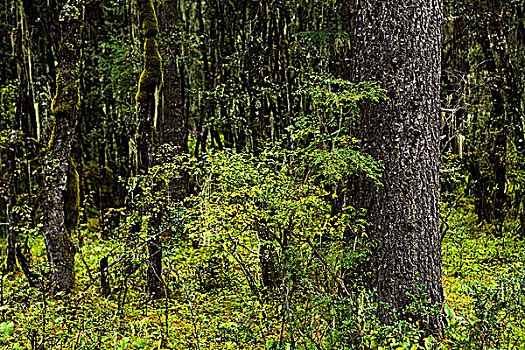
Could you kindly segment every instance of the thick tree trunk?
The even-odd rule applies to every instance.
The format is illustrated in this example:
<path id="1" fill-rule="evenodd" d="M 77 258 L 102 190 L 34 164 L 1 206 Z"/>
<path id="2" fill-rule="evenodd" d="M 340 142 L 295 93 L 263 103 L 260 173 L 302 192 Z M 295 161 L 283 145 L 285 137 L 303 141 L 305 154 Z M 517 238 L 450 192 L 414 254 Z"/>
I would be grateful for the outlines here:
<path id="1" fill-rule="evenodd" d="M 42 205 L 43 219 L 43 227 L 48 256 L 52 269 L 52 276 L 57 291 L 70 291 L 74 285 L 74 257 L 76 250 L 71 241 L 71 232 L 74 228 L 68 220 L 72 218 L 69 214 L 72 209 L 67 201 L 71 196 L 79 198 L 70 192 L 71 187 L 76 187 L 77 191 L 79 186 L 70 186 L 77 182 L 72 178 L 77 176 L 71 157 L 71 149 L 75 131 L 80 100 L 78 85 L 78 72 L 77 65 L 79 54 L 80 36 L 83 12 L 81 6 L 76 2 L 69 2 L 64 7 L 60 16 L 62 31 L 57 78 L 56 94 L 51 103 L 51 110 L 55 118 L 52 135 L 48 145 L 48 152 L 46 160 L 46 172 L 44 188 L 44 200 Z"/>
<path id="2" fill-rule="evenodd" d="M 366 208 L 368 221 L 372 224 L 368 229 L 367 236 L 371 244 L 370 262 L 365 267 L 365 284 L 372 289 L 376 289 L 378 298 L 402 314 L 410 299 L 408 293 L 414 293 L 420 285 L 428 295 L 429 302 L 436 306 L 443 301 L 441 250 L 439 232 L 439 94 L 442 6 L 439 0 L 416 1 L 412 0 L 347 0 L 344 22 L 352 40 L 347 78 L 354 82 L 377 81 L 387 90 L 388 99 L 377 102 L 363 102 L 360 116 L 356 122 L 353 132 L 361 140 L 362 150 L 381 162 L 383 169 L 382 186 L 377 186 L 366 178 L 359 178 L 351 182 L 350 204 L 356 208 Z M 435 332 L 441 328 L 440 317 L 433 317 L 428 326 L 430 331 Z M 380 315 L 386 323 L 392 320 L 383 309 Z"/>

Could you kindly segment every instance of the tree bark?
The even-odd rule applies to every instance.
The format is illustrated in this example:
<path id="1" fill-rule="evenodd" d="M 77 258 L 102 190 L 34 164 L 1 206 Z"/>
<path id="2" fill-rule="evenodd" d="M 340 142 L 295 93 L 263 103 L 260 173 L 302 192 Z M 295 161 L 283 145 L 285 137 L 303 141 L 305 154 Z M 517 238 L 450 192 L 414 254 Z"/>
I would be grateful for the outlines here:
<path id="1" fill-rule="evenodd" d="M 171 142 L 183 152 L 187 152 L 187 139 L 188 135 L 187 128 L 187 123 L 183 111 L 183 92 L 181 74 L 182 70 L 177 63 L 177 55 L 179 54 L 180 48 L 175 38 L 176 32 L 176 24 L 178 23 L 177 6 L 177 2 L 173 1 L 167 1 L 161 7 L 159 13 L 159 27 L 162 39 L 161 49 L 163 60 L 163 88 L 161 94 L 162 102 L 162 106 L 158 128 L 161 143 Z"/>
<path id="2" fill-rule="evenodd" d="M 51 104 L 51 111 L 54 116 L 52 135 L 48 145 L 48 153 L 46 157 L 46 172 L 44 188 L 44 201 L 42 206 L 43 218 L 43 227 L 48 257 L 52 270 L 52 278 L 55 284 L 55 291 L 71 291 L 74 286 L 74 257 L 76 249 L 71 241 L 71 232 L 74 228 L 68 223 L 69 204 L 67 200 L 72 194 L 68 192 L 72 182 L 76 176 L 71 155 L 72 142 L 74 137 L 80 100 L 78 85 L 78 72 L 77 65 L 79 54 L 80 35 L 83 18 L 83 11 L 81 5 L 75 1 L 71 1 L 64 5 L 59 16 L 62 29 L 56 83 L 56 93 Z"/>
<path id="3" fill-rule="evenodd" d="M 136 96 L 139 124 L 137 128 L 136 141 L 138 156 L 138 174 L 146 174 L 154 164 L 153 158 L 158 142 L 158 135 L 153 124 L 158 110 L 158 97 L 162 74 L 162 60 L 160 55 L 158 42 L 159 34 L 158 22 L 152 0 L 138 0 L 139 19 L 142 26 L 142 32 L 144 40 L 143 53 L 144 68 L 139 80 L 138 89 Z M 148 223 L 149 240 L 147 245 L 149 257 L 148 261 L 147 280 L 148 292 L 151 298 L 156 299 L 162 297 L 162 282 L 161 278 L 162 260 L 162 250 L 160 246 L 160 237 L 156 236 L 159 218 L 151 218 Z"/>
<path id="4" fill-rule="evenodd" d="M 353 82 L 370 81 L 380 82 L 382 87 L 386 89 L 388 98 L 378 102 L 362 102 L 360 116 L 353 126 L 353 132 L 361 141 L 362 150 L 381 162 L 383 169 L 381 180 L 382 186 L 378 186 L 364 176 L 353 180 L 350 185 L 350 204 L 355 208 L 366 208 L 369 225 L 366 236 L 371 248 L 370 260 L 364 268 L 365 286 L 377 290 L 377 297 L 402 315 L 410 300 L 409 293 L 414 293 L 418 287 L 423 287 L 430 305 L 439 305 L 443 300 L 441 247 L 439 233 L 439 98 L 442 7 L 439 0 L 416 1 L 412 0 L 346 0 L 344 24 L 352 39 L 347 78 Z M 441 320 L 438 316 L 431 318 L 427 327 L 432 333 L 441 330 Z M 392 319 L 386 310 L 380 310 L 380 317 L 388 324 Z M 352 234 L 347 232 L 347 239 L 351 239 Z"/>

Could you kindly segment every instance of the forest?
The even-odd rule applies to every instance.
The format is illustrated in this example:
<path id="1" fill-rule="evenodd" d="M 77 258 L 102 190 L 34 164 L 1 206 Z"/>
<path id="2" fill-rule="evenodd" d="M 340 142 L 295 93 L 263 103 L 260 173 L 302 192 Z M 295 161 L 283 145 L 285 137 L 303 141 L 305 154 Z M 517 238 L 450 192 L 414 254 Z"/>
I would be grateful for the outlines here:
<path id="1" fill-rule="evenodd" d="M 0 349 L 317 349 L 525 349 L 525 0 L 1 0 L 0 11 Z"/>

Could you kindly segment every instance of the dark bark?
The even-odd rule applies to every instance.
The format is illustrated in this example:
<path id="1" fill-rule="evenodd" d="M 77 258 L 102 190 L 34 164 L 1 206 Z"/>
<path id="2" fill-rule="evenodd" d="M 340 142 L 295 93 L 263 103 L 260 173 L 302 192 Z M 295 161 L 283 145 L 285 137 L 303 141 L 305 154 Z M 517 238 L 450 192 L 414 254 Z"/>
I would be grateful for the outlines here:
<path id="1" fill-rule="evenodd" d="M 154 156 L 158 142 L 158 135 L 154 127 L 154 119 L 158 112 L 157 98 L 161 81 L 162 62 L 158 46 L 159 31 L 158 22 L 152 0 L 138 0 L 139 15 L 144 41 L 143 56 L 144 68 L 140 78 L 136 98 L 137 103 L 139 124 L 137 128 L 136 141 L 138 156 L 138 173 L 144 175 L 154 164 Z M 162 282 L 161 278 L 162 260 L 162 250 L 160 246 L 160 237 L 153 236 L 148 243 L 148 250 L 149 254 L 147 276 L 147 282 L 148 292 L 151 298 L 156 299 L 162 297 Z M 148 224 L 148 232 L 150 236 L 156 235 L 156 231 L 159 227 L 157 218 L 152 218 Z"/>
<path id="2" fill-rule="evenodd" d="M 266 289 L 266 291 L 276 291 L 280 285 L 280 276 L 281 274 L 278 267 L 278 254 L 273 244 L 274 239 L 273 235 L 267 225 L 266 220 L 262 219 L 255 226 L 259 240 L 259 260 L 261 271 L 262 284 Z"/>
<path id="3" fill-rule="evenodd" d="M 360 116 L 353 127 L 353 132 L 361 141 L 362 150 L 381 162 L 383 170 L 380 187 L 363 176 L 351 182 L 350 203 L 354 208 L 366 208 L 368 221 L 373 224 L 366 229 L 372 253 L 367 265 L 363 266 L 366 286 L 377 291 L 377 298 L 402 314 L 410 299 L 408 294 L 422 287 L 428 295 L 429 305 L 439 305 L 443 300 L 441 251 L 439 233 L 439 92 L 442 8 L 439 0 L 397 0 L 381 1 L 347 0 L 344 22 L 352 40 L 347 79 L 354 81 L 378 81 L 387 91 L 388 99 L 377 102 L 362 102 Z M 430 318 L 430 325 L 419 324 L 433 332 L 441 330 L 441 320 L 439 316 Z M 386 322 L 392 321 L 386 310 L 380 310 L 380 317 Z"/>
<path id="4" fill-rule="evenodd" d="M 31 273 L 30 268 L 30 264 L 27 257 L 23 254 L 22 250 L 22 246 L 20 242 L 17 242 L 16 247 L 16 257 L 21 268 L 28 281 L 29 285 L 32 287 L 36 287 L 36 283 L 34 281 L 35 276 Z"/>
<path id="5" fill-rule="evenodd" d="M 101 259 L 99 264 L 100 268 L 100 277 L 102 294 L 106 296 L 112 295 L 111 294 L 111 290 L 106 274 L 106 270 L 108 267 L 108 259 L 109 258 L 105 257 Z"/>
<path id="6" fill-rule="evenodd" d="M 186 119 L 183 113 L 184 92 L 182 87 L 183 81 L 181 72 L 184 70 L 177 63 L 177 58 L 180 54 L 180 49 L 176 39 L 176 32 L 178 20 L 177 5 L 177 1 L 167 1 L 160 7 L 159 16 L 159 27 L 161 38 L 161 52 L 163 59 L 163 87 L 161 93 L 162 103 L 162 107 L 158 124 L 160 143 L 165 143 L 170 142 L 184 152 L 188 152 L 187 143 L 188 136 Z"/>

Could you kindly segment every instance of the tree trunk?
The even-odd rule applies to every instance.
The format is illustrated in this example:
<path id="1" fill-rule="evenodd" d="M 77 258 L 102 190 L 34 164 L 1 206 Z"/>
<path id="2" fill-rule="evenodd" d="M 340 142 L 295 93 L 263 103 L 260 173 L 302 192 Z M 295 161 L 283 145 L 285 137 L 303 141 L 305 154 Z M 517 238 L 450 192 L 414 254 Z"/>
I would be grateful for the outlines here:
<path id="1" fill-rule="evenodd" d="M 50 129 L 42 130 L 41 124 L 49 119 L 49 111 L 44 108 L 44 103 L 48 102 L 52 95 L 55 73 L 55 62 L 57 58 L 60 31 L 57 27 L 59 8 L 61 1 L 51 0 L 22 0 L 21 5 L 23 9 L 20 13 L 25 25 L 24 32 L 27 47 L 24 49 L 25 54 L 26 68 L 28 73 L 27 82 L 32 101 L 32 109 L 31 114 L 27 117 L 25 130 L 26 134 L 35 137 L 38 141 L 42 138 L 45 140 L 49 135 Z"/>
<path id="2" fill-rule="evenodd" d="M 154 122 L 158 106 L 157 101 L 161 79 L 162 60 L 159 51 L 158 41 L 159 33 L 158 22 L 153 5 L 152 0 L 138 0 L 139 18 L 142 25 L 142 32 L 144 40 L 143 53 L 144 68 L 139 80 L 138 89 L 136 96 L 139 124 L 137 128 L 136 142 L 138 155 L 138 174 L 145 174 L 154 164 L 153 158 L 158 142 L 158 135 L 154 127 Z M 160 298 L 162 294 L 161 270 L 162 266 L 162 250 L 160 246 L 160 237 L 156 236 L 159 219 L 153 217 L 148 224 L 149 241 L 147 245 L 149 254 L 147 276 L 148 294 L 154 299 Z"/>
<path id="3" fill-rule="evenodd" d="M 162 108 L 158 125 L 159 134 L 161 143 L 171 142 L 183 152 L 187 152 L 187 125 L 183 111 L 183 94 L 181 74 L 182 70 L 177 66 L 177 55 L 179 55 L 180 46 L 175 39 L 176 31 L 176 23 L 178 23 L 177 6 L 177 2 L 173 1 L 167 1 L 160 7 L 159 16 L 159 27 L 162 39 L 161 49 L 163 60 L 163 71 Z"/>
<path id="4" fill-rule="evenodd" d="M 52 269 L 52 276 L 57 291 L 70 291 L 74 285 L 74 257 L 76 250 L 71 241 L 71 232 L 74 228 L 72 223 L 71 204 L 67 200 L 74 197 L 77 204 L 78 195 L 71 193 L 72 187 L 78 189 L 77 175 L 71 156 L 71 149 L 75 131 L 80 100 L 78 85 L 78 66 L 80 37 L 83 14 L 81 5 L 75 0 L 64 5 L 60 17 L 62 31 L 57 78 L 56 93 L 51 104 L 51 110 L 55 118 L 53 122 L 53 131 L 48 146 L 48 153 L 46 159 L 46 172 L 44 188 L 44 199 L 42 207 L 43 217 L 43 227 L 48 256 Z"/>
<path id="5" fill-rule="evenodd" d="M 362 150 L 381 162 L 383 169 L 380 187 L 363 177 L 351 181 L 350 204 L 356 208 L 366 208 L 369 223 L 367 235 L 371 249 L 370 260 L 365 268 L 365 285 L 371 289 L 376 289 L 378 299 L 403 315 L 405 307 L 411 302 L 408 293 L 415 293 L 419 287 L 423 287 L 430 305 L 437 305 L 443 301 L 441 250 L 439 232 L 439 99 L 442 5 L 438 0 L 416 1 L 412 0 L 346 0 L 345 27 L 353 40 L 349 58 L 348 79 L 355 82 L 376 81 L 387 90 L 388 99 L 377 102 L 362 102 L 361 113 L 353 128 L 354 135 L 361 140 Z M 440 316 L 431 318 L 428 325 L 419 324 L 433 332 L 441 330 Z M 383 308 L 379 313 L 383 321 L 388 323 L 393 320 Z"/>
<path id="6" fill-rule="evenodd" d="M 17 269 L 16 260 L 16 244 L 18 240 L 18 232 L 19 216 L 16 212 L 15 207 L 17 205 L 16 176 L 17 149 L 19 146 L 20 124 L 20 120 L 23 113 L 23 89 L 25 85 L 25 75 L 23 67 L 22 48 L 22 32 L 19 24 L 13 31 L 14 47 L 18 79 L 17 86 L 17 94 L 14 119 L 7 149 L 7 188 L 8 204 L 7 208 L 8 224 L 8 231 L 6 255 L 6 267 L 7 271 L 14 271 Z"/>

